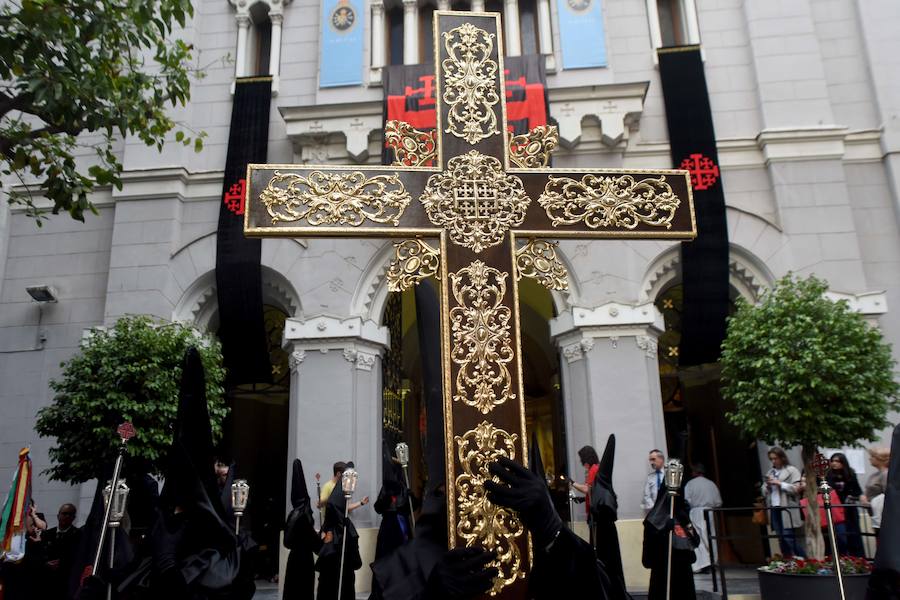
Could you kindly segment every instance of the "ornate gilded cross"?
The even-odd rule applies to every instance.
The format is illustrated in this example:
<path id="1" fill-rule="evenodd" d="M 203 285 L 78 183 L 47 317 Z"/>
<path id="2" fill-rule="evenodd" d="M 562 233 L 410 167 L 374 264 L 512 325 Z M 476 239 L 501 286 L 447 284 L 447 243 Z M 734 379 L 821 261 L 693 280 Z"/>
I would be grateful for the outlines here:
<path id="1" fill-rule="evenodd" d="M 541 237 L 689 239 L 696 235 L 688 172 L 673 170 L 648 171 L 544 169 L 555 141 L 553 128 L 543 128 L 525 136 L 508 137 L 500 15 L 468 12 L 435 12 L 434 31 L 437 83 L 437 141 L 405 124 L 389 123 L 401 163 L 390 166 L 249 165 L 245 233 L 249 236 L 298 237 L 400 237 L 389 273 L 391 289 L 403 289 L 432 274 L 441 279 L 442 345 L 450 545 L 482 546 L 495 552 L 500 573 L 491 592 L 506 598 L 523 598 L 529 561 L 528 537 L 516 515 L 487 501 L 483 487 L 488 464 L 501 455 L 523 462 L 527 458 L 517 282 L 521 276 L 534 277 L 552 289 L 566 289 L 568 278 L 552 244 Z M 436 167 L 407 166 L 424 163 L 430 155 Z M 438 249 L 426 244 L 425 238 L 438 238 Z M 527 242 L 517 251 L 517 237 Z"/>

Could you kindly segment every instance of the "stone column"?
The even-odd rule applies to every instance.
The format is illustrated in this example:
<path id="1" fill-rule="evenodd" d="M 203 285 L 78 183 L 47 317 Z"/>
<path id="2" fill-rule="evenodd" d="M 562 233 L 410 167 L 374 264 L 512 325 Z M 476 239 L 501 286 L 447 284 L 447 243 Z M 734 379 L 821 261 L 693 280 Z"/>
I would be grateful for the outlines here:
<path id="1" fill-rule="evenodd" d="M 271 42 L 269 64 L 269 72 L 274 78 L 278 78 L 280 71 L 280 56 L 282 33 L 283 15 L 278 13 L 274 14 L 270 13 L 269 17 L 271 22 Z"/>
<path id="2" fill-rule="evenodd" d="M 485 12 L 485 7 L 484 0 L 472 0 L 471 5 L 471 12 Z"/>
<path id="3" fill-rule="evenodd" d="M 419 60 L 418 27 L 418 6 L 416 0 L 403 0 L 404 20 L 404 65 L 411 65 L 418 64 Z"/>
<path id="4" fill-rule="evenodd" d="M 438 10 L 443 11 L 449 11 L 451 7 L 450 2 L 449 0 L 438 0 Z"/>
<path id="5" fill-rule="evenodd" d="M 380 79 L 380 70 L 386 63 L 386 46 L 384 36 L 385 32 L 384 19 L 384 3 L 379 0 L 372 3 L 372 24 L 371 47 L 371 67 L 379 72 L 379 81 Z"/>
<path id="6" fill-rule="evenodd" d="M 239 13 L 236 17 L 238 28 L 238 36 L 236 53 L 235 74 L 236 78 L 242 77 L 246 75 L 247 50 L 247 44 L 248 32 L 251 22 L 249 15 Z"/>
<path id="7" fill-rule="evenodd" d="M 521 46 L 520 21 L 517 0 L 504 0 L 504 11 L 505 39 L 506 52 L 508 56 L 517 56 L 521 55 Z"/>
<path id="8" fill-rule="evenodd" d="M 561 351 L 567 449 L 570 476 L 577 481 L 583 481 L 583 470 L 576 451 L 584 445 L 593 445 L 601 456 L 609 433 L 615 433 L 617 438 L 614 487 L 618 495 L 620 520 L 642 518 L 641 501 L 644 481 L 647 473 L 647 452 L 655 447 L 666 451 L 665 430 L 661 399 L 657 358 L 657 339 L 664 327 L 662 317 L 652 303 L 636 306 L 611 303 L 593 309 L 575 308 L 550 321 L 551 333 Z M 576 519 L 584 520 L 584 511 L 576 511 Z"/>
<path id="9" fill-rule="evenodd" d="M 305 320 L 288 319 L 285 326 L 284 347 L 290 354 L 291 376 L 288 457 L 288 465 L 298 456 L 303 462 L 311 495 L 315 494 L 314 473 L 321 472 L 323 482 L 331 476 L 333 462 L 352 460 L 361 476 L 355 499 L 369 496 L 374 503 L 381 483 L 381 430 L 382 424 L 381 377 L 381 356 L 388 343 L 388 329 L 357 317 L 344 319 L 322 316 Z M 375 526 L 376 516 L 370 504 L 354 512 L 354 523 L 361 529 Z"/>
<path id="10" fill-rule="evenodd" d="M 552 35 L 550 5 L 549 0 L 537 0 L 537 7 L 538 30 L 539 44 L 539 53 L 548 57 L 547 60 L 552 62 L 554 58 L 553 42 Z"/>

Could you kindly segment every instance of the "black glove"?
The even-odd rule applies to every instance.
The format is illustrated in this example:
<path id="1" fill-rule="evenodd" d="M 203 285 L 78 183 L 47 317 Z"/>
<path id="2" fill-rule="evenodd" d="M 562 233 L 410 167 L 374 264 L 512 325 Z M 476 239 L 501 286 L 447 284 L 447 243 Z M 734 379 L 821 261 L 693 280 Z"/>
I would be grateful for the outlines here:
<path id="1" fill-rule="evenodd" d="M 563 523 L 553 505 L 546 482 L 541 478 L 508 458 L 501 457 L 489 466 L 491 473 L 501 479 L 501 483 L 486 481 L 484 486 L 488 493 L 488 499 L 496 504 L 517 511 L 521 520 L 533 535 L 537 546 L 543 549 L 552 542 L 563 527 Z"/>
<path id="2" fill-rule="evenodd" d="M 478 548 L 457 548 L 447 552 L 435 566 L 427 580 L 424 598 L 431 600 L 463 600 L 473 598 L 488 591 L 492 585 L 493 579 L 499 575 L 496 567 L 485 568 L 486 564 L 495 558 L 493 554 Z"/>

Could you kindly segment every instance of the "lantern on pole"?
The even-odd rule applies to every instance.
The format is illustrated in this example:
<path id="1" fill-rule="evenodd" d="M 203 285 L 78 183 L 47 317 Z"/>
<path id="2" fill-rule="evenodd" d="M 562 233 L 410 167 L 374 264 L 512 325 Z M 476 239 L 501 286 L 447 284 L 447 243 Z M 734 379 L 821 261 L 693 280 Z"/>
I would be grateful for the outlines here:
<path id="1" fill-rule="evenodd" d="M 247 481 L 243 479 L 237 479 L 232 483 L 231 490 L 232 509 L 235 515 L 235 533 L 239 535 L 240 527 L 240 520 L 247 506 L 249 498 L 250 487 Z"/>
<path id="2" fill-rule="evenodd" d="M 400 442 L 396 445 L 395 450 L 396 458 L 402 468 L 409 499 L 409 508 L 411 528 L 413 535 L 415 534 L 415 518 L 412 504 L 410 484 L 408 471 L 409 457 L 410 457 L 408 444 Z"/>
<path id="3" fill-rule="evenodd" d="M 340 563 L 338 590 L 337 599 L 341 598 L 345 557 L 347 521 L 349 517 L 349 508 L 350 500 L 356 489 L 358 481 L 358 474 L 356 470 L 352 468 L 348 468 L 342 473 L 341 485 L 345 500 L 345 506 Z"/>
<path id="4" fill-rule="evenodd" d="M 666 490 L 669 497 L 670 505 L 670 520 L 674 518 L 674 507 L 675 499 L 681 486 L 684 472 L 684 466 L 679 460 L 673 458 L 666 462 L 664 473 L 664 478 Z M 667 600 L 671 597 L 671 567 L 674 529 L 669 532 L 667 566 L 667 575 L 666 596 Z"/>

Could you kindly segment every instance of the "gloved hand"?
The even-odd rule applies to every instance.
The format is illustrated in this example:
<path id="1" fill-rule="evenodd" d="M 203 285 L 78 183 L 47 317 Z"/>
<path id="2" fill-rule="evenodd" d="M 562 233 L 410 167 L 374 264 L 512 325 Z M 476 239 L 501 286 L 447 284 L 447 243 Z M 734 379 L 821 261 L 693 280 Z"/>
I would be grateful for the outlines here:
<path id="1" fill-rule="evenodd" d="M 491 502 L 517 511 L 521 520 L 533 535 L 536 545 L 540 548 L 544 548 L 552 542 L 563 527 L 563 523 L 553 505 L 546 482 L 541 478 L 517 463 L 505 457 L 500 457 L 496 462 L 491 464 L 489 468 L 492 474 L 500 478 L 501 483 L 486 481 L 484 486 L 488 493 L 488 498 Z"/>
<path id="2" fill-rule="evenodd" d="M 496 567 L 485 568 L 486 564 L 494 559 L 494 555 L 479 548 L 456 548 L 447 552 L 432 570 L 427 582 L 424 597 L 430 600 L 463 600 L 473 598 L 491 589 L 493 579 L 499 575 Z"/>

